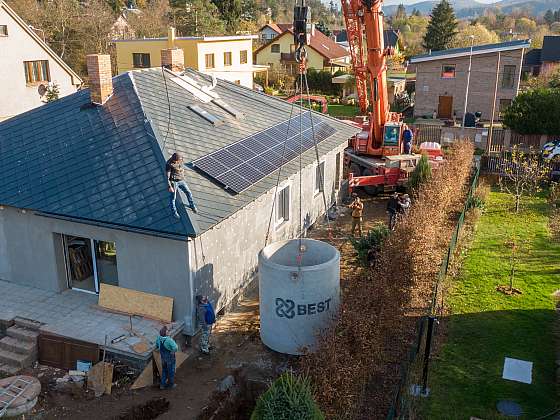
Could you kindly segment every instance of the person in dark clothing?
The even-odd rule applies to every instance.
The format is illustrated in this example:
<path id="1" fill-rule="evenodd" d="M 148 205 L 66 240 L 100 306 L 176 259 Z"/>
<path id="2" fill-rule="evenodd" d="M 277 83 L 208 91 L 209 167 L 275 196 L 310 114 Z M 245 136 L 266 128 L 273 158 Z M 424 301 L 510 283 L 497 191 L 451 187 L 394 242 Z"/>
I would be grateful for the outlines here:
<path id="1" fill-rule="evenodd" d="M 174 383 L 175 365 L 176 361 L 175 354 L 178 350 L 178 347 L 175 341 L 170 337 L 168 328 L 165 325 L 160 331 L 156 341 L 156 346 L 160 352 L 162 368 L 161 376 L 160 389 L 167 389 L 177 387 Z"/>
<path id="2" fill-rule="evenodd" d="M 194 202 L 192 194 L 184 178 L 185 174 L 184 162 L 182 157 L 179 153 L 175 152 L 167 162 L 166 165 L 166 175 L 168 182 L 168 189 L 171 195 L 170 198 L 170 205 L 175 218 L 181 218 L 177 211 L 176 204 L 176 198 L 178 189 L 181 189 L 186 195 L 189 202 L 189 206 L 193 212 L 197 213 L 197 209 Z"/>
<path id="3" fill-rule="evenodd" d="M 387 210 L 389 217 L 389 226 L 390 230 L 394 230 L 396 226 L 397 216 L 400 207 L 399 202 L 398 194 L 396 191 L 391 197 L 388 202 L 387 206 Z"/>
<path id="4" fill-rule="evenodd" d="M 469 112 L 465 114 L 464 121 L 464 127 L 475 127 L 476 125 L 476 119 L 475 114 Z"/>
<path id="5" fill-rule="evenodd" d="M 404 154 L 411 154 L 412 150 L 413 134 L 412 130 L 407 126 L 405 124 L 403 134 L 403 142 Z"/>

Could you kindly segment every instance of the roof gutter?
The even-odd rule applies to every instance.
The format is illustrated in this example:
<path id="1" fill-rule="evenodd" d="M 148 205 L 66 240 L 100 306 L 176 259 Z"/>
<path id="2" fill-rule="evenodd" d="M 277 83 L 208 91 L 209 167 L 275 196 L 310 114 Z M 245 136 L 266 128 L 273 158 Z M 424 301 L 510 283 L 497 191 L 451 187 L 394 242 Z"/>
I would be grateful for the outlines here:
<path id="1" fill-rule="evenodd" d="M 80 223 L 100 227 L 147 235 L 168 239 L 182 241 L 188 241 L 190 236 L 185 236 L 150 230 L 103 222 L 93 220 L 45 212 L 39 211 L 34 211 L 35 215 L 49 218 Z"/>
<path id="2" fill-rule="evenodd" d="M 430 61 L 434 61 L 444 59 L 463 57 L 467 57 L 470 55 L 470 51 L 464 51 L 462 52 L 445 54 L 427 55 L 420 56 L 416 57 L 411 57 L 410 62 L 411 64 Z M 528 48 L 530 47 L 530 42 L 526 43 L 507 47 L 502 47 L 480 50 L 473 50 L 472 55 L 480 55 L 498 52 L 518 50 Z"/>

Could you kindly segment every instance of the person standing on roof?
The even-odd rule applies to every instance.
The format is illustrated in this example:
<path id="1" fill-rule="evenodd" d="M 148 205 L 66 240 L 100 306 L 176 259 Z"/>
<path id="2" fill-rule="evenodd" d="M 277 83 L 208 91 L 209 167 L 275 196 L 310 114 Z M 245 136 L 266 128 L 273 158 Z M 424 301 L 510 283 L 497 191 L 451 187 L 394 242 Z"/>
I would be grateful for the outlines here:
<path id="1" fill-rule="evenodd" d="M 189 206 L 193 212 L 197 213 L 197 208 L 195 205 L 192 194 L 184 178 L 185 174 L 184 162 L 182 156 L 178 153 L 176 151 L 166 163 L 166 175 L 168 182 L 168 190 L 171 194 L 170 199 L 170 206 L 175 218 L 179 219 L 180 217 L 176 207 L 176 200 L 178 189 L 181 189 L 186 195 L 189 202 Z"/>
<path id="2" fill-rule="evenodd" d="M 355 229 L 358 228 L 358 232 L 361 238 L 362 234 L 362 217 L 364 205 L 356 193 L 353 193 L 352 196 L 354 199 L 349 206 L 352 210 L 352 220 L 351 235 L 354 236 Z"/>
<path id="3" fill-rule="evenodd" d="M 176 361 L 175 354 L 178 350 L 178 347 L 175 341 L 169 335 L 170 332 L 166 325 L 160 331 L 156 341 L 156 346 L 160 353 L 161 359 L 162 370 L 161 374 L 160 389 L 169 389 L 177 387 L 174 383 L 175 365 Z"/>
<path id="4" fill-rule="evenodd" d="M 197 301 L 197 318 L 198 324 L 201 328 L 202 332 L 199 344 L 200 351 L 204 354 L 209 354 L 210 350 L 210 346 L 209 342 L 213 324 L 215 323 L 215 315 L 214 310 L 211 304 L 208 299 L 208 296 L 202 296 L 200 295 L 196 297 Z"/>
<path id="5" fill-rule="evenodd" d="M 404 125 L 404 129 L 402 139 L 403 137 L 403 142 L 404 154 L 411 154 L 412 150 L 413 134 L 412 130 L 406 125 Z"/>

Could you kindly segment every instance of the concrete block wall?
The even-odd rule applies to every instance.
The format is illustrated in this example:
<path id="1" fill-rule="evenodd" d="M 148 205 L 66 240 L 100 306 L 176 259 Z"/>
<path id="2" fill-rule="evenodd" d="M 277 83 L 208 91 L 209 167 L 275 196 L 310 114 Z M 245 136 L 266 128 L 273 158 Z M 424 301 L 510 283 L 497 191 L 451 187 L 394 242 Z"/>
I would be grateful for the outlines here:
<path id="1" fill-rule="evenodd" d="M 199 237 L 189 242 L 189 254 L 194 286 L 193 296 L 200 294 L 209 296 L 218 310 L 225 306 L 255 278 L 258 262 L 258 254 L 264 245 L 275 193 L 273 189 Z M 269 244 L 279 240 L 297 237 L 299 228 L 299 175 L 295 174 L 280 184 L 279 190 L 286 186 L 290 185 L 290 219 L 279 225 L 276 224 L 274 214 L 270 232 Z M 325 212 L 322 193 L 315 194 L 315 183 L 316 161 L 303 169 L 302 200 L 302 226 L 309 227 Z M 321 162 L 325 161 L 325 192 L 328 203 L 339 202 L 343 196 L 342 181 L 343 154 L 345 143 L 320 158 Z M 338 153 L 340 161 L 340 185 L 335 188 L 336 157 Z M 194 327 L 194 320 L 185 319 L 186 331 Z"/>
<path id="2" fill-rule="evenodd" d="M 438 110 L 439 96 L 453 96 L 452 110 L 455 111 L 457 117 L 462 119 L 464 106 L 469 62 L 469 56 L 421 62 L 416 64 L 416 86 L 414 116 L 431 115 Z M 472 64 L 467 108 L 467 112 L 481 111 L 483 120 L 490 120 L 492 112 L 492 106 L 496 77 L 497 53 L 476 55 L 472 56 Z M 500 99 L 512 99 L 517 95 L 522 52 L 521 50 L 501 52 L 495 118 L 498 119 Z M 502 84 L 505 65 L 516 65 L 513 88 L 503 88 Z M 442 65 L 455 65 L 455 78 L 441 78 Z"/>
<path id="3" fill-rule="evenodd" d="M 0 211 L 0 279 L 11 282 L 41 289 L 55 291 L 65 290 L 68 286 L 65 269 L 62 243 L 56 237 L 62 234 L 115 242 L 116 246 L 118 280 L 119 286 L 132 289 L 174 298 L 173 317 L 180 320 L 191 311 L 191 300 L 189 282 L 188 249 L 186 241 L 174 240 L 120 230 L 40 216 L 31 212 L 5 206 Z"/>

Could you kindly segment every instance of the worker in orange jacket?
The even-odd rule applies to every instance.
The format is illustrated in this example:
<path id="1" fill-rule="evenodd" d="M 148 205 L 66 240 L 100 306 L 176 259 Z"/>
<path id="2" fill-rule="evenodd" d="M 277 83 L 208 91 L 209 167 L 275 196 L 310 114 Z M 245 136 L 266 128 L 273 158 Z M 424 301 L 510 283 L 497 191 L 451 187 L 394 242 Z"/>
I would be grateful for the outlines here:
<path id="1" fill-rule="evenodd" d="M 361 237 L 362 235 L 362 217 L 364 205 L 356 193 L 353 193 L 352 196 L 354 199 L 349 206 L 352 210 L 352 222 L 351 235 L 354 236 L 355 229 L 358 228 L 358 232 Z"/>

